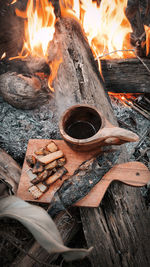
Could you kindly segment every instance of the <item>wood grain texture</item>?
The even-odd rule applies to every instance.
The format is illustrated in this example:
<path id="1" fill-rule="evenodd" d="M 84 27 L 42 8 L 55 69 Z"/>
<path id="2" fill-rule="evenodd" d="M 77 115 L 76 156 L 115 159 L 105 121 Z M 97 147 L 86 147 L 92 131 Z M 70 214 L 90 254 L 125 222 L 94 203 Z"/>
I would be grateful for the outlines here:
<path id="1" fill-rule="evenodd" d="M 1 181 L 5 182 L 8 187 L 7 186 L 7 190 L 9 188 L 14 194 L 18 191 L 17 190 L 21 175 L 21 169 L 20 167 L 15 160 L 2 149 L 0 147 L 0 181 Z M 2 189 L 2 184 L 0 183 L 0 196 L 4 196 L 3 195 L 4 192 L 1 191 Z"/>
<path id="2" fill-rule="evenodd" d="M 91 209 L 89 208 L 84 208 L 80 209 L 84 231 L 88 246 L 94 246 L 94 249 L 91 255 L 92 266 L 149 266 L 150 262 L 149 248 L 150 246 L 150 230 L 149 226 L 150 214 L 141 195 L 140 189 L 125 186 L 119 183 L 114 183 L 110 188 L 104 199 L 103 204 L 98 208 Z M 117 124 L 107 96 L 104 90 L 104 85 L 96 68 L 92 54 L 86 40 L 84 39 L 80 26 L 69 18 L 61 20 L 56 35 L 57 45 L 61 51 L 63 56 L 63 62 L 59 68 L 57 78 L 54 83 L 56 102 L 57 100 L 59 114 L 61 115 L 64 110 L 70 106 L 77 103 L 83 103 L 92 104 L 99 109 L 112 124 Z M 123 160 L 127 156 L 125 148 L 122 148 L 124 153 Z"/>
<path id="3" fill-rule="evenodd" d="M 101 63 L 102 71 L 107 91 L 110 91 L 118 93 L 120 92 L 129 93 L 141 93 L 145 92 L 146 93 L 150 93 L 150 73 L 141 62 L 136 58 L 128 59 L 130 58 L 127 59 L 101 60 Z M 150 59 L 146 59 L 144 58 L 142 59 L 149 69 L 150 71 Z"/>

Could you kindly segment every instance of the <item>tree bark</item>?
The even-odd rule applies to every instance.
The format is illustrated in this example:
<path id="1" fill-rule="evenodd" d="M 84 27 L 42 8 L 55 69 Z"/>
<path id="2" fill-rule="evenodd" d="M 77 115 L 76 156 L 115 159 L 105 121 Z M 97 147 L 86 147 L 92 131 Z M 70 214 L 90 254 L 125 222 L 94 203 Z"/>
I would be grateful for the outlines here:
<path id="1" fill-rule="evenodd" d="M 102 73 L 104 78 L 105 84 L 107 91 L 109 91 L 119 93 L 150 93 L 149 86 L 150 88 L 150 59 L 142 59 L 143 62 L 147 65 L 148 69 L 144 66 L 140 60 L 135 58 L 131 58 L 133 59 L 127 59 L 105 60 L 101 60 Z"/>
<path id="2" fill-rule="evenodd" d="M 139 188 L 133 188 L 116 182 L 110 188 L 99 208 L 84 208 L 80 209 L 83 226 L 84 231 L 88 246 L 92 245 L 94 249 L 91 255 L 91 260 L 93 266 L 149 266 L 150 262 L 149 250 L 150 244 L 150 231 L 149 224 L 150 214 L 146 207 Z M 59 68 L 56 80 L 54 82 L 55 94 L 58 110 L 58 121 L 63 111 L 70 106 L 77 103 L 86 103 L 91 104 L 97 107 L 111 123 L 116 124 L 111 107 L 104 89 L 104 85 L 95 65 L 93 57 L 87 42 L 78 23 L 70 18 L 66 18 L 58 22 L 57 26 L 57 30 L 54 41 L 63 57 L 63 61 Z M 125 159 L 126 150 L 123 145 L 122 161 L 122 163 Z"/>
<path id="3" fill-rule="evenodd" d="M 17 191 L 18 186 L 20 179 L 21 173 L 21 169 L 20 167 L 12 157 L 7 154 L 4 150 L 0 148 L 0 197 L 3 197 L 9 195 L 10 192 L 15 194 Z M 9 194 L 7 191 L 9 191 L 10 190 Z"/>

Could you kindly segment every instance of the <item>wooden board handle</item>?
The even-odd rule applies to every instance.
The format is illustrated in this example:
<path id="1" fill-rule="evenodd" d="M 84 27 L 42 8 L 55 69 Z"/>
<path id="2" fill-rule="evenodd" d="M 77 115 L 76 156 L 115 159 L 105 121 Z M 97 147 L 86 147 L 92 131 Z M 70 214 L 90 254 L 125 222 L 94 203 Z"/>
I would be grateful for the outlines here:
<path id="1" fill-rule="evenodd" d="M 96 184 L 89 194 L 81 200 L 76 203 L 75 206 L 97 207 L 98 207 L 105 193 L 111 182 L 112 182 L 116 180 L 120 181 L 128 185 L 133 186 L 143 186 L 147 184 L 150 180 L 150 172 L 146 166 L 142 163 L 138 162 L 126 162 L 128 163 L 119 164 L 114 166 L 110 171 L 105 174 L 100 182 Z"/>

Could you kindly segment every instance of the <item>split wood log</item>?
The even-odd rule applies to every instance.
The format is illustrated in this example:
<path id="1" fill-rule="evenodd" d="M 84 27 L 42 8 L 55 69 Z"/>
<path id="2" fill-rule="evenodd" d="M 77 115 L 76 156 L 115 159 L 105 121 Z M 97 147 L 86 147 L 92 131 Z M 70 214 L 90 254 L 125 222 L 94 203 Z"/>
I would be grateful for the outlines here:
<path id="1" fill-rule="evenodd" d="M 150 214 L 147 210 L 139 189 L 126 186 L 117 182 L 111 186 L 103 202 L 100 207 L 95 209 L 85 208 L 80 209 L 83 226 L 84 231 L 88 246 L 95 246 L 91 256 L 92 266 L 130 266 L 141 266 L 143 265 L 148 266 L 150 263 L 149 251 L 150 241 L 150 231 L 149 224 Z M 53 45 L 57 46 L 63 57 L 63 61 L 59 68 L 56 80 L 54 82 L 55 93 L 59 114 L 61 115 L 64 110 L 73 104 L 82 103 L 92 104 L 98 108 L 111 123 L 116 124 L 114 116 L 106 94 L 102 80 L 97 69 L 90 49 L 78 22 L 70 18 L 64 18 L 57 22 L 57 29 Z M 123 147 L 124 156 L 122 160 L 125 159 L 126 149 Z M 52 51 L 52 45 L 50 51 Z"/>
<path id="2" fill-rule="evenodd" d="M 8 189 L 13 193 L 15 194 L 17 190 L 21 174 L 21 169 L 14 159 L 10 156 L 3 150 L 0 147 L 0 197 L 6 195 L 7 189 Z M 2 183 L 6 185 L 5 187 L 1 185 L 3 184 Z"/>
<path id="3" fill-rule="evenodd" d="M 102 72 L 104 79 L 107 92 L 108 91 L 119 93 L 150 93 L 150 59 L 142 59 L 145 64 L 147 65 L 148 69 L 142 64 L 142 62 L 135 58 L 131 59 L 101 60 L 101 64 Z"/>

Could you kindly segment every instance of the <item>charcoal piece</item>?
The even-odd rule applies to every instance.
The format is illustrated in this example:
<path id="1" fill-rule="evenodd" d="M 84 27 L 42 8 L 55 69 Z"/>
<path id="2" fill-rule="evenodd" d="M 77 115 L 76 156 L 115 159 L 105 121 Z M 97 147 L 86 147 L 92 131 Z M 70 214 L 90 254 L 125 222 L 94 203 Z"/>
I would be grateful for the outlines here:
<path id="1" fill-rule="evenodd" d="M 90 191 L 102 178 L 112 167 L 117 161 L 120 151 L 114 151 L 116 152 L 109 153 L 105 153 L 99 156 L 95 159 L 96 158 L 93 158 L 82 163 L 79 167 L 69 179 L 65 181 L 61 188 L 56 192 L 48 210 L 48 213 L 52 216 L 54 216 L 59 212 L 65 209 L 74 204 L 81 199 L 87 195 Z"/>

